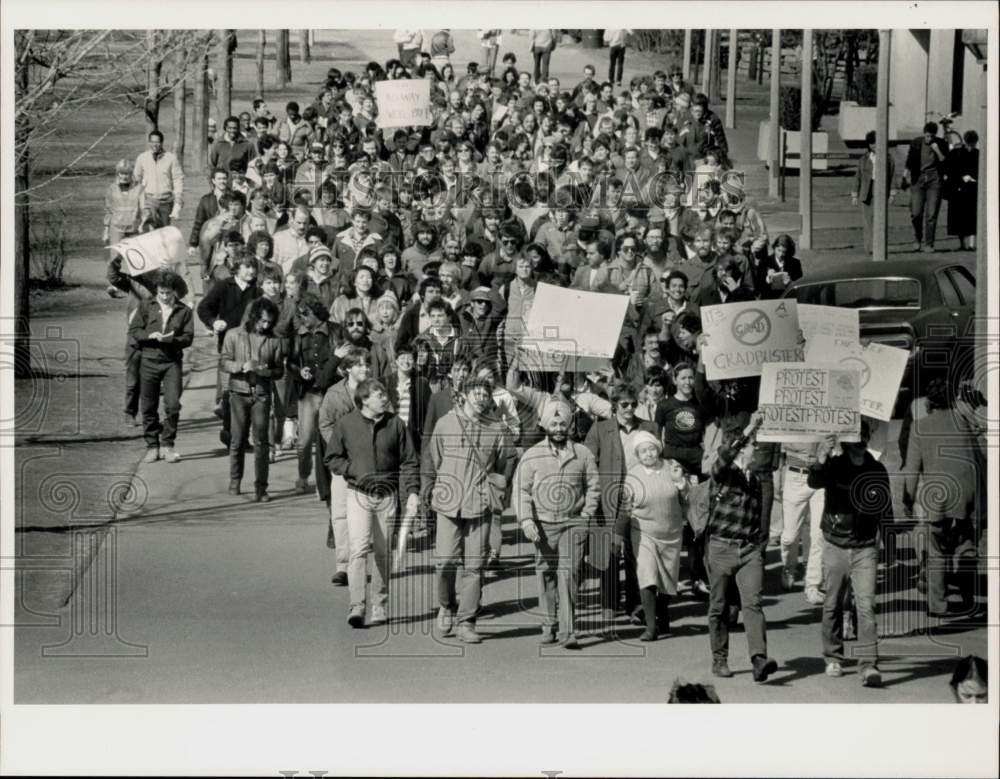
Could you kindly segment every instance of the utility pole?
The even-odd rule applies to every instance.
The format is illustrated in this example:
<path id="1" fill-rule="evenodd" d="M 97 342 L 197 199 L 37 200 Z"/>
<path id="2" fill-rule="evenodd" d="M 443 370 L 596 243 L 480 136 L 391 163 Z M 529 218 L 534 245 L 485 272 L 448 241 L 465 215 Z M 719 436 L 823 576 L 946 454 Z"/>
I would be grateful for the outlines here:
<path id="1" fill-rule="evenodd" d="M 691 67 L 692 41 L 693 30 L 687 28 L 684 32 L 683 56 L 682 63 L 682 77 L 685 82 L 690 80 Z"/>
<path id="2" fill-rule="evenodd" d="M 811 29 L 804 29 L 802 45 L 800 145 L 799 206 L 802 223 L 799 245 L 804 249 L 812 248 L 812 133 L 811 123 L 812 107 L 812 65 L 813 35 Z"/>
<path id="3" fill-rule="evenodd" d="M 729 38 L 727 80 L 725 123 L 725 128 L 730 129 L 735 127 L 735 100 L 737 65 L 737 59 L 739 51 L 737 29 L 729 29 Z"/>
<path id="4" fill-rule="evenodd" d="M 770 110 L 768 154 L 769 176 L 769 184 L 768 193 L 770 198 L 776 198 L 779 193 L 780 160 L 779 149 L 780 140 L 779 113 L 781 46 L 781 29 L 772 29 L 772 36 L 770 70 Z"/>
<path id="5" fill-rule="evenodd" d="M 885 29 L 879 31 L 879 40 L 877 84 L 876 137 L 873 228 L 873 261 L 883 261 L 887 260 L 888 232 L 888 196 L 889 188 L 887 159 L 889 154 L 889 120 L 891 44 L 892 30 Z"/>
<path id="6" fill-rule="evenodd" d="M 714 54 L 715 53 L 714 40 L 715 32 L 710 29 L 706 29 L 705 34 L 705 43 L 704 66 L 702 77 L 702 91 L 709 99 L 711 104 L 711 95 L 713 79 L 712 72 L 715 65 Z"/>

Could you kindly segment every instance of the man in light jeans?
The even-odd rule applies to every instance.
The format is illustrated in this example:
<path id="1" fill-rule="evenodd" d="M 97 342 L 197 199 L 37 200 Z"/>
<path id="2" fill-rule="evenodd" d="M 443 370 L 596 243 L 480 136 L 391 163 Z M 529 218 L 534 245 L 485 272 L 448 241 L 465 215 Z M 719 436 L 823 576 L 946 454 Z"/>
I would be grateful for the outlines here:
<path id="1" fill-rule="evenodd" d="M 822 589 L 823 575 L 823 540 L 821 525 L 825 496 L 824 489 L 812 489 L 808 484 L 809 467 L 816 462 L 818 443 L 794 444 L 785 442 L 782 446 L 784 458 L 782 473 L 783 478 L 782 501 L 783 529 L 781 533 L 780 550 L 782 566 L 782 586 L 787 592 L 793 588 L 799 557 L 799 541 L 801 536 L 803 554 L 807 559 L 805 578 L 805 598 L 811 605 L 821 605 L 823 601 Z M 803 522 L 808 512 L 809 522 Z"/>

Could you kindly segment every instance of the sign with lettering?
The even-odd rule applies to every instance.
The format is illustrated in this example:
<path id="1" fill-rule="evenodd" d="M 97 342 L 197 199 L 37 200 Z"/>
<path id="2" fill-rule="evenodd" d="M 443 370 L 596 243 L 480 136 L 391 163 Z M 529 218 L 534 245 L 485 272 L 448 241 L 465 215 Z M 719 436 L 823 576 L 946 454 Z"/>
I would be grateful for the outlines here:
<path id="1" fill-rule="evenodd" d="M 828 435 L 837 435 L 844 440 L 856 440 L 860 432 L 860 414 L 861 380 L 858 370 L 822 363 L 804 362 L 800 363 L 766 363 L 762 368 L 759 407 L 765 418 L 757 436 L 759 441 L 816 441 Z"/>
<path id="2" fill-rule="evenodd" d="M 403 79 L 397 80 L 375 82 L 375 94 L 378 111 L 376 121 L 379 129 L 413 126 L 429 126 L 432 122 L 430 92 L 430 82 L 425 79 Z"/>
<path id="3" fill-rule="evenodd" d="M 131 276 L 135 276 L 164 267 L 170 267 L 180 272 L 186 260 L 186 243 L 180 229 L 173 225 L 124 239 L 109 248 L 122 256 L 122 271 Z"/>
<path id="4" fill-rule="evenodd" d="M 706 376 L 710 381 L 761 375 L 762 365 L 772 362 L 795 362 L 804 359 L 799 344 L 799 328 L 796 301 L 789 299 L 776 300 L 733 303 L 705 307 L 701 309 L 702 328 L 708 339 L 702 352 L 706 368 Z"/>
<path id="5" fill-rule="evenodd" d="M 841 366 L 859 371 L 861 387 L 860 408 L 862 414 L 886 422 L 890 421 L 910 354 L 907 350 L 882 344 L 870 342 L 859 355 L 850 355 L 840 360 Z"/>
<path id="6" fill-rule="evenodd" d="M 805 339 L 805 359 L 809 361 L 818 361 L 831 362 L 850 355 L 856 355 L 860 350 L 859 310 L 855 309 L 805 304 L 799 303 L 797 308 L 800 328 Z"/>

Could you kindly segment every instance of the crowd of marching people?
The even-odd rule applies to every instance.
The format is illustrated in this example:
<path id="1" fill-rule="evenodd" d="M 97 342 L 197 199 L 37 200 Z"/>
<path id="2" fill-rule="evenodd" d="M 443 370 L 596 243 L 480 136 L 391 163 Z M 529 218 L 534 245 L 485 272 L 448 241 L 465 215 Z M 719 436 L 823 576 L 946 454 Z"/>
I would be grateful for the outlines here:
<path id="1" fill-rule="evenodd" d="M 127 417 L 142 415 L 148 462 L 176 462 L 183 350 L 192 344 L 196 319 L 217 338 L 219 437 L 229 454 L 229 494 L 242 494 L 245 457 L 253 451 L 252 499 L 269 502 L 269 469 L 286 451 L 295 453 L 297 494 L 318 494 L 328 514 L 334 585 L 350 588 L 349 625 L 386 623 L 394 534 L 400 526 L 433 532 L 439 632 L 476 644 L 485 572 L 502 564 L 502 518 L 512 508 L 521 534 L 535 546 L 544 644 L 578 647 L 575 609 L 580 577 L 588 568 L 600 578 L 602 620 L 611 630 L 621 609 L 650 642 L 669 632 L 669 601 L 680 594 L 707 600 L 714 673 L 728 677 L 729 633 L 741 612 L 755 681 L 765 681 L 778 665 L 768 654 L 763 596 L 765 548 L 779 544 L 783 590 L 798 587 L 800 550 L 805 561 L 804 599 L 822 610 L 822 644 L 828 675 L 842 675 L 849 635 L 865 686 L 879 685 L 875 592 L 880 526 L 893 520 L 887 468 L 867 450 L 868 422 L 857 443 L 780 444 L 757 442 L 759 379 L 706 380 L 701 307 L 777 297 L 804 273 L 789 235 L 771 235 L 731 162 L 722 121 L 676 67 L 621 82 L 627 31 L 611 31 L 613 58 L 605 82 L 589 64 L 572 86 L 547 74 L 559 31 L 532 31 L 533 69 L 500 52 L 501 30 L 480 30 L 485 64 L 453 65 L 450 33 L 396 30 L 399 58 L 352 73 L 333 67 L 312 103 L 286 102 L 279 117 L 259 98 L 242 114 L 226 117 L 210 151 L 211 176 L 188 235 L 189 254 L 199 260 L 205 292 L 193 311 L 179 301 L 188 294 L 184 280 L 167 270 L 145 280 L 122 272 L 120 255 L 111 259 L 110 284 L 130 295 Z M 614 357 L 603 371 L 545 373 L 523 363 L 518 348 L 540 283 L 629 298 Z M 184 177 L 156 130 L 139 162 L 120 164 L 108 200 L 107 241 L 178 218 Z M 427 79 L 431 93 L 429 126 L 380 129 L 375 84 L 398 79 Z M 936 516 L 931 555 L 962 558 L 962 598 L 974 597 L 967 554 L 975 545 L 976 517 L 967 509 L 961 516 Z M 972 448 L 976 434 L 955 421 L 956 387 L 942 381 L 929 388 L 926 411 Z M 919 500 L 921 438 L 914 433 L 902 451 L 910 474 L 904 503 Z M 943 565 L 929 566 L 929 608 L 937 614 L 948 610 Z M 974 471 L 955 472 L 971 506 L 976 492 Z M 860 478 L 868 485 L 863 499 L 850 488 Z"/>

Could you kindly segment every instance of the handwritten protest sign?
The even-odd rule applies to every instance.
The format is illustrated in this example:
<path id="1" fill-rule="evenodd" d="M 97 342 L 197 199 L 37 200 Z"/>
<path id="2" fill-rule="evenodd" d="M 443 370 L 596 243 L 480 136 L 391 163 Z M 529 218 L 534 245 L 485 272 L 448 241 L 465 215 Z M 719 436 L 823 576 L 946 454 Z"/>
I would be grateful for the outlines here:
<path id="1" fill-rule="evenodd" d="M 430 103 L 430 82 L 424 79 L 405 79 L 401 80 L 375 82 L 376 101 L 378 108 L 377 125 L 380 129 L 413 126 L 429 126 L 432 122 Z"/>
<path id="2" fill-rule="evenodd" d="M 568 289 L 540 282 L 537 286 L 525 329 L 525 335 L 518 348 L 519 362 L 524 369 L 542 371 L 597 371 L 608 367 L 617 347 L 618 335 L 626 314 L 629 300 L 627 296 Z"/>
<path id="3" fill-rule="evenodd" d="M 762 365 L 772 362 L 795 362 L 804 359 L 799 344 L 799 328 L 796 301 L 788 299 L 705 306 L 701 311 L 703 331 L 708 337 L 708 342 L 703 349 L 707 380 L 719 380 L 761 375 Z"/>
<path id="4" fill-rule="evenodd" d="M 867 345 L 859 354 L 845 356 L 839 361 L 841 366 L 858 371 L 861 385 L 860 410 L 864 415 L 886 422 L 890 420 L 909 357 L 909 351 L 873 342 Z"/>
<path id="5" fill-rule="evenodd" d="M 797 363 L 767 363 L 763 365 L 758 408 L 763 412 L 764 420 L 757 437 L 761 441 L 816 441 L 827 435 L 838 435 L 844 440 L 856 440 L 860 432 L 860 377 L 857 370 L 815 362 Z"/>
<path id="6" fill-rule="evenodd" d="M 185 262 L 186 252 L 186 243 L 180 230 L 175 226 L 169 226 L 125 239 L 109 247 L 123 257 L 122 269 L 127 275 L 135 276 L 164 267 L 171 267 L 179 271 Z"/>
<path id="7" fill-rule="evenodd" d="M 800 328 L 806 341 L 805 348 L 805 360 L 812 361 L 837 362 L 843 357 L 856 354 L 860 351 L 859 336 L 859 311 L 855 309 L 805 304 L 799 303 L 797 307 Z"/>

